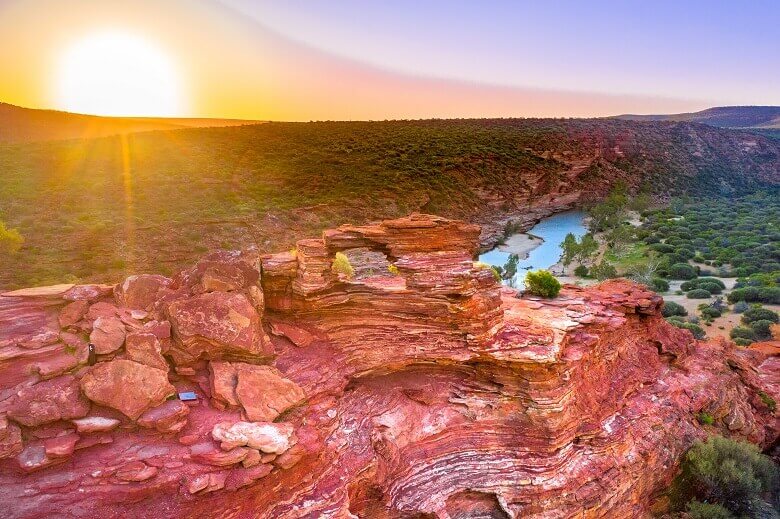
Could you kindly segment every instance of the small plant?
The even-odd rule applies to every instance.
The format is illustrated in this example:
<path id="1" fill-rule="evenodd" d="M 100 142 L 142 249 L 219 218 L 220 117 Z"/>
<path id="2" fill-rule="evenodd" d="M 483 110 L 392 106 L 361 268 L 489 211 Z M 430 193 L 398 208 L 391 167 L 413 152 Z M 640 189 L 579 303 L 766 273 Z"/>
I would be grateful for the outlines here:
<path id="1" fill-rule="evenodd" d="M 0 253 L 16 254 L 22 246 L 24 242 L 24 239 L 17 229 L 8 229 L 4 222 L 0 221 Z"/>
<path id="2" fill-rule="evenodd" d="M 667 292 L 669 289 L 669 283 L 665 280 L 661 278 L 653 278 L 650 283 L 650 288 L 656 292 Z"/>
<path id="3" fill-rule="evenodd" d="M 746 311 L 750 308 L 749 304 L 745 301 L 739 301 L 734 304 L 732 309 L 734 313 L 740 314 L 745 312 Z"/>
<path id="4" fill-rule="evenodd" d="M 388 265 L 387 269 L 392 275 L 396 276 L 400 275 L 400 272 L 397 266 L 393 264 L 389 264 L 391 265 Z"/>
<path id="5" fill-rule="evenodd" d="M 771 412 L 773 412 L 777 409 L 777 405 L 775 400 L 763 391 L 758 391 L 758 396 Z"/>
<path id="6" fill-rule="evenodd" d="M 665 301 L 662 310 L 662 314 L 664 317 L 681 316 L 686 316 L 688 312 L 683 306 L 675 302 L 671 301 Z"/>
<path id="7" fill-rule="evenodd" d="M 734 328 L 730 331 L 730 338 L 735 339 L 739 338 L 743 339 L 747 339 L 751 341 L 755 341 L 755 333 L 752 329 L 745 327 L 738 326 Z"/>
<path id="8" fill-rule="evenodd" d="M 687 293 L 686 297 L 690 299 L 706 299 L 710 298 L 712 294 L 708 290 L 698 288 L 690 291 Z"/>
<path id="9" fill-rule="evenodd" d="M 590 270 L 590 274 L 598 280 L 601 281 L 608 279 L 614 278 L 618 277 L 616 268 L 611 264 L 603 259 L 599 264 L 593 266 Z"/>
<path id="10" fill-rule="evenodd" d="M 701 425 L 713 425 L 715 421 L 713 416 L 710 414 L 703 411 L 702 411 L 697 414 L 697 419 Z"/>
<path id="11" fill-rule="evenodd" d="M 584 265 L 579 265 L 574 269 L 574 273 L 576 276 L 585 278 L 589 275 L 589 271 L 587 267 Z"/>
<path id="12" fill-rule="evenodd" d="M 341 252 L 337 252 L 334 260 L 332 264 L 332 271 L 338 275 L 342 275 L 348 279 L 352 279 L 355 273 L 353 268 L 348 258 L 345 254 Z"/>
<path id="13" fill-rule="evenodd" d="M 553 298 L 557 296 L 561 288 L 561 283 L 548 271 L 542 269 L 537 271 L 530 271 L 526 273 L 525 281 L 526 291 L 539 296 L 547 298 Z"/>

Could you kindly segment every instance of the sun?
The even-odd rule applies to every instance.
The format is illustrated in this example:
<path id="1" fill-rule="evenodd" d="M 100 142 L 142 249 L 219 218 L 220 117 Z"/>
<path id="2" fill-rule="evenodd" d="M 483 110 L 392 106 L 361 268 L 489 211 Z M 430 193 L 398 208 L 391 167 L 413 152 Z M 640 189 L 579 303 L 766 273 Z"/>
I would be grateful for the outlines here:
<path id="1" fill-rule="evenodd" d="M 65 49 L 60 59 L 56 74 L 56 100 L 58 108 L 72 112 L 112 116 L 181 116 L 183 108 L 183 95 L 176 68 L 165 52 L 143 38 L 132 34 L 117 32 L 101 32 L 81 39 Z"/>

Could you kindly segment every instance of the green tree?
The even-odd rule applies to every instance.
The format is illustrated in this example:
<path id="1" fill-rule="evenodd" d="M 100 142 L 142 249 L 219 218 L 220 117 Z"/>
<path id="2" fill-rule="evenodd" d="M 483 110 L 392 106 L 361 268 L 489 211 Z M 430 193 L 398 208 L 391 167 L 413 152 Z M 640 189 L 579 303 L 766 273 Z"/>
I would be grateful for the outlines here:
<path id="1" fill-rule="evenodd" d="M 598 242 L 591 233 L 587 233 L 582 237 L 578 248 L 577 259 L 583 263 L 589 261 L 593 254 L 598 250 L 599 246 Z"/>
<path id="2" fill-rule="evenodd" d="M 561 260 L 563 265 L 567 268 L 578 254 L 580 247 L 578 243 L 576 238 L 573 233 L 568 233 L 565 237 L 561 245 L 563 252 Z"/>

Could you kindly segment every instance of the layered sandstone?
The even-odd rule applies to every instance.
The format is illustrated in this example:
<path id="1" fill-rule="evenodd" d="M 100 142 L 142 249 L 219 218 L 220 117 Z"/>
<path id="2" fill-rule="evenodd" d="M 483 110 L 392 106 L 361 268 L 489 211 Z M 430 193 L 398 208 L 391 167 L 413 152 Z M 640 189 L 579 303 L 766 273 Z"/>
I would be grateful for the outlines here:
<path id="1" fill-rule="evenodd" d="M 499 286 L 490 272 L 471 261 L 479 241 L 480 227 L 426 215 L 326 231 L 320 239 L 301 240 L 294 251 L 260 257 L 254 252 L 215 252 L 175 277 L 133 275 L 118 285 L 60 286 L 19 291 L 0 295 L 0 492 L 9 517 L 242 517 L 290 518 L 295 517 L 643 517 L 674 476 L 679 458 L 694 440 L 716 432 L 769 446 L 778 439 L 778 418 L 760 395 L 780 399 L 780 358 L 775 348 L 739 349 L 727 342 L 703 343 L 662 320 L 658 295 L 626 281 L 611 281 L 589 289 L 568 286 L 553 300 L 521 297 Z M 336 253 L 347 254 L 356 274 L 350 278 L 331 269 Z M 704 410 L 716 419 L 712 426 L 701 426 L 695 416 Z M 195 392 L 197 401 L 180 401 L 173 393 Z M 97 345 L 94 365 L 90 365 L 87 342 Z"/>

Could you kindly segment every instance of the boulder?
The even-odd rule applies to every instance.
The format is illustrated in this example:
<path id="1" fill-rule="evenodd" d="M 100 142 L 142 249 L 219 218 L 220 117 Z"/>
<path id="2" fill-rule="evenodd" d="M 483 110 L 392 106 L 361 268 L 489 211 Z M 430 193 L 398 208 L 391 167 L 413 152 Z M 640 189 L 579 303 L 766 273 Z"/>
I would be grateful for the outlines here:
<path id="1" fill-rule="evenodd" d="M 99 404 L 114 408 L 134 420 L 146 411 L 163 403 L 168 396 L 175 394 L 175 389 L 168 380 L 166 371 L 155 368 L 129 360 L 119 359 L 108 362 L 100 363 L 94 366 L 81 380 L 81 388 L 89 399 Z"/>
<path id="2" fill-rule="evenodd" d="M 60 327 L 66 328 L 75 324 L 83 318 L 90 306 L 89 301 L 85 300 L 77 300 L 68 304 L 61 310 L 58 318 Z"/>
<path id="3" fill-rule="evenodd" d="M 73 454 L 76 445 L 80 438 L 77 434 L 73 433 L 67 434 L 47 439 L 44 442 L 45 453 L 48 458 L 62 458 L 71 456 Z"/>
<path id="4" fill-rule="evenodd" d="M 187 417 L 190 411 L 189 407 L 180 400 L 169 400 L 161 405 L 149 410 L 145 412 L 138 418 L 137 422 L 140 426 L 148 428 L 154 428 L 160 432 L 165 433 L 171 433 L 178 432 L 186 426 L 187 422 Z"/>
<path id="5" fill-rule="evenodd" d="M 136 362 L 167 371 L 169 367 L 165 359 L 161 353 L 161 344 L 159 339 L 152 333 L 132 333 L 127 335 L 126 340 L 125 348 L 128 358 Z"/>
<path id="6" fill-rule="evenodd" d="M 239 366 L 236 388 L 236 397 L 243 408 L 248 421 L 272 421 L 288 409 L 301 403 L 305 400 L 306 396 L 302 389 L 294 382 L 281 376 L 278 370 L 270 366 L 243 365 Z"/>
<path id="7" fill-rule="evenodd" d="M 121 348 L 125 340 L 125 327 L 121 320 L 117 317 L 112 316 L 108 317 L 100 316 L 94 321 L 92 333 L 90 335 L 90 341 L 95 347 L 96 354 L 106 354 L 111 353 Z"/>
<path id="8" fill-rule="evenodd" d="M 196 293 L 219 291 L 223 292 L 240 290 L 258 285 L 260 278 L 259 256 L 255 250 L 239 251 L 226 251 L 222 250 L 210 253 L 204 257 L 191 269 L 182 273 L 180 277 L 182 286 L 189 287 Z"/>
<path id="9" fill-rule="evenodd" d="M 29 427 L 33 427 L 60 420 L 67 420 L 84 417 L 88 414 L 90 407 L 88 400 L 83 397 L 79 388 L 79 382 L 72 376 L 68 375 L 45 381 L 20 390 L 8 408 L 8 417 L 21 424 Z"/>
<path id="10" fill-rule="evenodd" d="M 269 346 L 263 338 L 259 315 L 244 294 L 231 292 L 211 292 L 172 302 L 167 309 L 172 326 L 175 340 L 171 353 L 176 363 L 184 365 L 194 363 L 198 358 L 205 357 L 209 359 L 234 358 L 263 358 L 273 353 Z"/>
<path id="11" fill-rule="evenodd" d="M 280 454 L 286 451 L 295 443 L 294 436 L 294 428 L 292 424 L 288 423 L 246 422 L 222 422 L 215 425 L 212 430 L 212 437 L 217 441 L 221 442 L 221 447 L 225 450 L 230 450 L 236 447 L 246 446 L 269 454 Z"/>
<path id="12" fill-rule="evenodd" d="M 241 363 L 235 363 L 219 361 L 210 361 L 209 366 L 210 382 L 212 399 L 218 407 L 224 408 L 229 406 L 238 407 L 240 404 L 235 392 L 238 378 L 238 370 Z"/>
<path id="13" fill-rule="evenodd" d="M 76 427 L 77 432 L 82 433 L 107 432 L 116 428 L 120 423 L 119 419 L 97 416 L 90 416 L 88 417 L 72 420 L 72 422 Z"/>
<path id="14" fill-rule="evenodd" d="M 115 287 L 114 291 L 115 297 L 118 303 L 123 306 L 131 309 L 144 310 L 150 310 L 155 302 L 162 296 L 162 292 L 172 284 L 172 280 L 164 276 L 144 274 L 142 275 L 135 275 L 127 277 L 123 282 Z"/>

